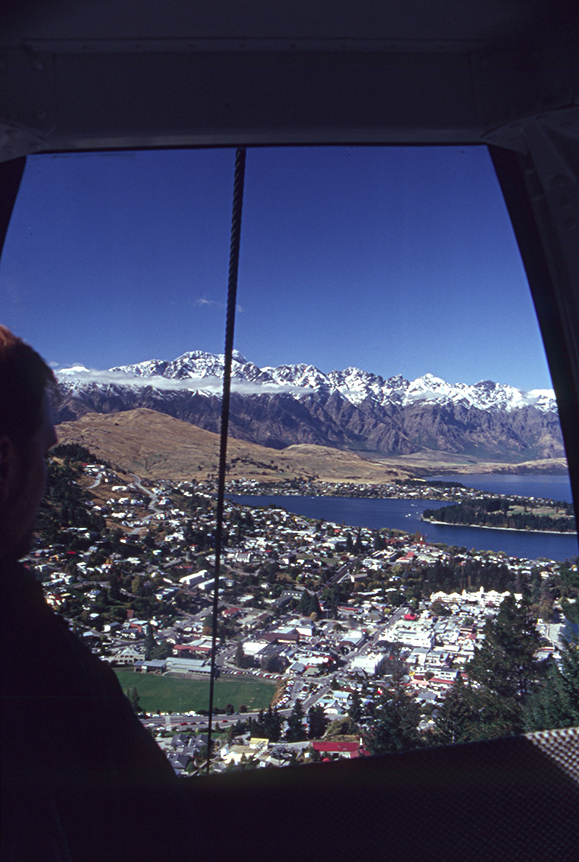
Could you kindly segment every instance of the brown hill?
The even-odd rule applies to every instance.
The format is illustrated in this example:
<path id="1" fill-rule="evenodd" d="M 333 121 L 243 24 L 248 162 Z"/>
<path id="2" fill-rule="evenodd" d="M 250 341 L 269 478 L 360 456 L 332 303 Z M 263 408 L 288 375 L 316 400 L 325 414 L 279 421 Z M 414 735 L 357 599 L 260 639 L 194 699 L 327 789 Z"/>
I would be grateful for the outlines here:
<path id="1" fill-rule="evenodd" d="M 111 414 L 87 413 L 75 421 L 61 423 L 57 428 L 59 442 L 80 444 L 119 469 L 144 477 L 172 480 L 203 479 L 217 474 L 219 451 L 219 435 L 153 410 L 140 408 Z M 308 477 L 330 482 L 377 483 L 417 474 L 409 464 L 407 469 L 399 469 L 395 464 L 363 457 L 354 453 L 308 444 L 292 445 L 282 451 L 230 438 L 228 442 L 228 478 L 253 478 L 263 482 Z"/>

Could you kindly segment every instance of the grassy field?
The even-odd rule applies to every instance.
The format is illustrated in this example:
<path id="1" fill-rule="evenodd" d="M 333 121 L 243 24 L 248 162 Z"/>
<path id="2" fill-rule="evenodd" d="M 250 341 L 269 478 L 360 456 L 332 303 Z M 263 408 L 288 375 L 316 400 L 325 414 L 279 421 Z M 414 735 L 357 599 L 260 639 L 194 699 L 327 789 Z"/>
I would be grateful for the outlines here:
<path id="1" fill-rule="evenodd" d="M 552 518 L 567 517 L 572 517 L 570 516 L 566 516 L 565 509 L 559 509 L 549 506 L 529 506 L 527 507 L 515 505 L 511 505 L 509 508 L 509 513 L 523 513 L 527 512 L 539 516 L 547 516 Z"/>
<path id="2" fill-rule="evenodd" d="M 209 694 L 209 680 L 188 680 L 137 673 L 126 670 L 115 670 L 122 688 L 135 687 L 138 692 L 142 709 L 147 712 L 154 712 L 158 710 L 164 712 L 197 711 L 208 708 Z M 275 692 L 275 684 L 261 680 L 243 679 L 217 679 L 215 683 L 214 706 L 222 709 L 230 702 L 237 712 L 243 703 L 249 710 L 267 708 L 271 701 Z"/>

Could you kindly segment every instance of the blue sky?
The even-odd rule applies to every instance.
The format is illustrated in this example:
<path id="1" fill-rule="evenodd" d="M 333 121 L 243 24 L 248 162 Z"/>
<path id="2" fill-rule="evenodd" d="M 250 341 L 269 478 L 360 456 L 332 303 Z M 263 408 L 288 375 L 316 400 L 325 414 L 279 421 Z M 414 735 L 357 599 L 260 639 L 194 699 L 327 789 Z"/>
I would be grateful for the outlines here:
<path id="1" fill-rule="evenodd" d="M 260 148 L 248 150 L 235 347 L 259 366 L 306 361 L 326 372 L 354 365 L 386 377 L 400 374 L 411 380 L 428 372 L 454 383 L 490 379 L 524 389 L 550 388 L 551 384 L 527 282 L 504 204 L 486 148 L 327 147 L 323 148 Z M 223 353 L 234 151 L 216 149 L 35 156 L 29 158 L 0 265 L 0 320 L 32 344 L 49 362 L 61 367 L 79 363 L 98 370 L 154 358 L 170 360 L 191 349 Z"/>

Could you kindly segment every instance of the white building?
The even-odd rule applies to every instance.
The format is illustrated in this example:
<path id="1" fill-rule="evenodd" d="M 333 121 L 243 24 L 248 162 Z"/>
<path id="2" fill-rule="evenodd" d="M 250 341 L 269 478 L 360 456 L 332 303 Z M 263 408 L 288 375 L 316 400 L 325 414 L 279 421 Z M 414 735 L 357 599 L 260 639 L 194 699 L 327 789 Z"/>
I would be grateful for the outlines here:
<path id="1" fill-rule="evenodd" d="M 359 669 L 370 675 L 374 675 L 378 665 L 384 656 L 382 653 L 376 652 L 369 652 L 369 653 L 356 656 L 350 664 L 350 669 L 355 670 Z"/>

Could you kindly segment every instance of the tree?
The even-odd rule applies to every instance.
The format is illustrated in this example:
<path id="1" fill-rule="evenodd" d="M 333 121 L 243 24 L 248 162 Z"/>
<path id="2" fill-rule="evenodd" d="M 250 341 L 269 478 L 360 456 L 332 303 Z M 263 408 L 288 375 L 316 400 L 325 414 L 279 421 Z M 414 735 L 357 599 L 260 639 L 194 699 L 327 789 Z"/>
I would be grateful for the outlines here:
<path id="1" fill-rule="evenodd" d="M 546 591 L 542 593 L 538 610 L 537 615 L 539 619 L 545 622 L 550 622 L 553 618 L 553 597 Z"/>
<path id="2" fill-rule="evenodd" d="M 266 672 L 282 674 L 287 666 L 287 661 L 284 656 L 276 655 L 272 655 L 267 657 L 263 657 L 260 662 L 260 668 Z"/>
<path id="3" fill-rule="evenodd" d="M 542 683 L 530 698 L 525 710 L 525 731 L 536 731 L 579 726 L 579 638 L 575 635 L 571 641 L 565 641 L 561 653 L 561 662 L 560 666 L 551 660 L 546 676 Z"/>
<path id="4" fill-rule="evenodd" d="M 486 622 L 483 628 L 484 641 L 475 651 L 474 657 L 466 666 L 468 682 L 457 680 L 449 691 L 435 719 L 437 738 L 444 743 L 465 742 L 520 734 L 524 726 L 524 704 L 535 687 L 540 674 L 540 666 L 534 657 L 540 640 L 528 603 L 522 602 L 519 606 L 513 596 L 509 595 L 503 600 L 496 618 Z"/>
<path id="5" fill-rule="evenodd" d="M 277 708 L 272 709 L 271 704 L 264 716 L 263 729 L 264 727 L 264 734 L 271 742 L 275 742 L 279 741 L 281 734 L 281 720 Z"/>
<path id="6" fill-rule="evenodd" d="M 238 763 L 231 762 L 225 767 L 225 772 L 235 772 L 251 770 L 257 768 L 259 764 L 258 760 L 252 755 L 248 757 L 244 753 Z"/>
<path id="7" fill-rule="evenodd" d="M 276 561 L 272 560 L 266 562 L 258 571 L 259 582 L 267 581 L 270 586 L 275 583 L 277 573 L 279 570 L 279 565 Z"/>
<path id="8" fill-rule="evenodd" d="M 376 668 L 376 675 L 382 677 L 391 676 L 394 684 L 399 686 L 403 677 L 407 671 L 407 664 L 399 657 L 404 644 L 400 642 L 387 642 L 385 646 L 386 651 Z"/>
<path id="9" fill-rule="evenodd" d="M 308 719 L 309 731 L 308 735 L 310 739 L 320 739 L 324 734 L 328 725 L 328 720 L 325 714 L 323 707 L 319 705 L 315 705 L 310 708 L 308 712 Z"/>
<path id="10" fill-rule="evenodd" d="M 160 660 L 162 661 L 169 657 L 173 655 L 173 649 L 171 644 L 167 641 L 161 641 L 161 643 L 155 645 L 151 653 L 151 660 Z"/>
<path id="11" fill-rule="evenodd" d="M 498 697 L 511 698 L 519 704 L 526 698 L 539 674 L 539 666 L 535 656 L 540 640 L 528 603 L 522 601 L 519 606 L 512 594 L 503 599 L 496 619 L 485 622 L 483 629 L 484 641 L 480 647 L 475 648 L 474 656 L 466 667 L 469 680 L 479 684 Z"/>
<path id="12" fill-rule="evenodd" d="M 365 745 L 372 755 L 380 755 L 417 748 L 423 743 L 418 730 L 418 725 L 421 719 L 419 706 L 414 697 L 407 694 L 401 686 L 397 685 L 393 690 L 383 695 L 376 710 L 373 723 L 364 736 Z"/>
<path id="13" fill-rule="evenodd" d="M 277 742 L 281 735 L 281 720 L 277 708 L 272 709 L 271 704 L 266 712 L 262 709 L 259 713 L 257 719 L 250 719 L 249 723 L 251 735 L 266 738 L 272 742 Z"/>
<path id="14" fill-rule="evenodd" d="M 302 616 L 309 616 L 315 612 L 318 616 L 321 614 L 321 610 L 317 596 L 315 593 L 311 593 L 307 590 L 304 590 L 297 609 Z"/>
<path id="15" fill-rule="evenodd" d="M 151 624 L 149 623 L 147 627 L 147 631 L 145 637 L 144 645 L 145 655 L 145 660 L 151 660 L 153 651 L 156 645 Z"/>
<path id="16" fill-rule="evenodd" d="M 109 590 L 108 597 L 110 602 L 118 601 L 120 598 L 120 588 L 118 575 L 116 573 L 112 573 L 109 579 Z"/>
<path id="17" fill-rule="evenodd" d="M 348 717 L 344 717 L 331 722 L 326 731 L 326 739 L 332 739 L 341 736 L 358 734 L 359 730 L 358 725 Z"/>
<path id="18" fill-rule="evenodd" d="M 572 604 L 565 597 L 561 603 L 562 609 L 565 616 L 570 623 L 574 623 L 579 626 L 579 601 Z"/>
<path id="19" fill-rule="evenodd" d="M 290 742 L 295 742 L 303 740 L 307 737 L 306 736 L 303 725 L 304 713 L 301 700 L 296 700 L 288 721 L 288 726 L 285 739 Z"/>
<path id="20" fill-rule="evenodd" d="M 135 713 L 138 714 L 141 712 L 140 701 L 140 697 L 137 688 L 133 686 L 126 689 L 125 693 Z"/>
<path id="21" fill-rule="evenodd" d="M 237 645 L 234 660 L 235 665 L 240 668 L 247 668 L 251 662 L 251 660 L 244 652 L 243 644 L 240 640 Z"/>
<path id="22" fill-rule="evenodd" d="M 350 702 L 347 715 L 351 718 L 353 722 L 358 723 L 362 715 L 362 705 L 360 695 L 356 689 L 351 694 L 349 698 Z"/>
<path id="23" fill-rule="evenodd" d="M 373 541 L 373 547 L 375 551 L 379 551 L 383 550 L 386 546 L 383 535 L 378 531 L 376 531 Z"/>
<path id="24" fill-rule="evenodd" d="M 441 744 L 455 744 L 495 738 L 501 736 L 511 735 L 514 727 L 518 727 L 520 723 L 520 711 L 515 703 L 510 699 L 497 698 L 484 688 L 475 688 L 459 676 L 447 693 L 441 706 L 434 715 L 436 741 Z"/>

